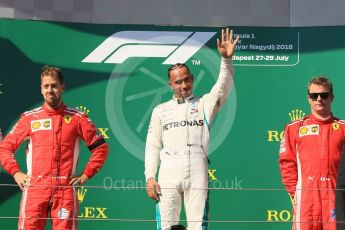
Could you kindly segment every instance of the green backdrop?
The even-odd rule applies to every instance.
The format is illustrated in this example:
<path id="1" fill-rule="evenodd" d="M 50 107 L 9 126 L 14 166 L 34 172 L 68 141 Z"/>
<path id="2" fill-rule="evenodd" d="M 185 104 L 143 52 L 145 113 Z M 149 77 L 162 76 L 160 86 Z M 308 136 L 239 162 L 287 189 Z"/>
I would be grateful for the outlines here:
<path id="1" fill-rule="evenodd" d="M 171 98 L 172 93 L 167 86 L 167 59 L 181 60 L 185 58 L 196 78 L 195 94 L 200 95 L 209 91 L 218 76 L 220 58 L 216 49 L 216 38 L 220 36 L 220 28 L 212 27 L 113 25 L 80 24 L 0 19 L 0 48 L 1 52 L 0 95 L 0 126 L 6 135 L 22 112 L 41 105 L 39 72 L 44 64 L 56 65 L 63 69 L 67 89 L 64 95 L 64 102 L 72 107 L 78 107 L 88 113 L 105 137 L 110 147 L 110 155 L 103 169 L 80 190 L 79 229 L 154 229 L 155 204 L 146 196 L 144 176 L 144 146 L 149 119 L 154 106 Z M 234 60 L 235 68 L 235 86 L 226 105 L 218 115 L 212 133 L 210 176 L 211 193 L 210 202 L 210 229 L 291 229 L 291 202 L 281 183 L 278 161 L 279 142 L 283 128 L 296 114 L 309 113 L 306 92 L 306 83 L 313 76 L 325 74 L 334 81 L 335 95 L 333 111 L 336 116 L 345 117 L 345 108 L 342 103 L 345 96 L 344 43 L 342 39 L 345 32 L 345 27 L 279 28 L 234 27 L 235 32 L 241 37 Z M 2 229 L 16 229 L 17 218 L 21 193 L 17 187 L 4 185 L 15 183 L 3 169 L 0 174 L 0 224 Z M 89 156 L 87 148 L 83 145 L 79 168 L 80 173 Z M 25 169 L 25 143 L 15 155 Z M 188 53 L 185 44 L 192 44 L 195 52 Z M 116 63 L 115 57 L 123 57 L 122 63 Z M 98 53 L 87 57 L 99 46 Z M 186 219 L 183 213 L 181 219 Z"/>

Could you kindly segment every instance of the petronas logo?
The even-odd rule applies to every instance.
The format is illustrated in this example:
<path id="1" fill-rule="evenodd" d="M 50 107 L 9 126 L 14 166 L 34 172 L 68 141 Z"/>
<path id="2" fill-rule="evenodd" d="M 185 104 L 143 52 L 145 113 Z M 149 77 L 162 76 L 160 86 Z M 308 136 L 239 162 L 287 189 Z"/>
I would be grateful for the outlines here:
<path id="1" fill-rule="evenodd" d="M 289 118 L 290 116 L 291 121 L 295 121 L 300 119 L 304 117 L 305 115 L 305 114 L 302 110 L 296 109 L 294 110 L 292 110 L 289 114 Z"/>
<path id="2" fill-rule="evenodd" d="M 0 89 L 0 95 L 3 95 L 3 93 Z M 0 84 L 1 87 L 3 84 Z"/>
<path id="3" fill-rule="evenodd" d="M 81 112 L 85 113 L 87 116 L 90 112 L 90 108 L 89 110 L 87 107 L 80 105 L 81 106 L 77 106 L 76 109 L 77 109 Z"/>
<path id="4" fill-rule="evenodd" d="M 77 194 L 78 202 L 81 203 L 82 203 L 84 199 L 87 192 L 87 189 L 84 187 L 80 187 L 78 190 Z"/>

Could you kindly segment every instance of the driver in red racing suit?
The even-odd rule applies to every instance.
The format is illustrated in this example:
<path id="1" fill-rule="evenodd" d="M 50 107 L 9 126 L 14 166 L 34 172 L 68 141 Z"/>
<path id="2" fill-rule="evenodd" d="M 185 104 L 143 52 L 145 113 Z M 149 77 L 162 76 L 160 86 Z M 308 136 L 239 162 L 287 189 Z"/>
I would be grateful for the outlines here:
<path id="1" fill-rule="evenodd" d="M 100 170 L 106 159 L 108 152 L 108 147 L 103 138 L 98 132 L 94 124 L 85 114 L 64 105 L 60 97 L 64 88 L 62 74 L 58 68 L 46 66 L 41 72 L 41 90 L 45 101 L 42 107 L 23 113 L 20 119 L 10 132 L 0 144 L 0 161 L 5 170 L 12 176 L 23 191 L 19 216 L 18 229 L 44 229 L 48 213 L 52 220 L 52 229 L 77 229 L 78 203 L 76 185 L 82 185 Z M 80 140 L 84 141 L 92 154 L 85 168 L 80 176 L 76 174 L 80 145 Z M 24 140 L 29 140 L 26 151 L 27 173 L 23 173 L 15 159 L 14 154 Z"/>
<path id="2" fill-rule="evenodd" d="M 341 157 L 345 138 L 344 132 L 345 128 L 345 121 L 333 117 L 331 110 L 331 104 L 334 98 L 333 93 L 332 84 L 326 77 L 318 77 L 310 81 L 308 85 L 308 99 L 311 106 L 311 114 L 308 116 L 287 125 L 285 129 L 284 137 L 281 142 L 280 149 L 280 158 L 279 160 L 282 179 L 287 191 L 294 200 L 293 211 L 294 211 L 293 230 L 336 230 L 335 213 L 335 197 L 336 179 L 338 171 L 339 162 Z"/>

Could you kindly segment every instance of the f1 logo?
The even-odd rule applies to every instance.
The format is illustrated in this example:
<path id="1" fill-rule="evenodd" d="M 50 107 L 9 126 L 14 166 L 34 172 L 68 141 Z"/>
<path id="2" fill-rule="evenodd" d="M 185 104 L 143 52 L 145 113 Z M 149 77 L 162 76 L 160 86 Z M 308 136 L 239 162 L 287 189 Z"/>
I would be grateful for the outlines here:
<path id="1" fill-rule="evenodd" d="M 160 31 L 122 31 L 113 34 L 109 37 L 87 56 L 81 62 L 94 63 L 102 63 L 100 62 L 117 64 L 122 63 L 127 59 L 131 57 L 168 57 L 162 64 L 166 64 L 184 63 L 191 57 L 217 33 L 215 32 L 196 32 Z"/>

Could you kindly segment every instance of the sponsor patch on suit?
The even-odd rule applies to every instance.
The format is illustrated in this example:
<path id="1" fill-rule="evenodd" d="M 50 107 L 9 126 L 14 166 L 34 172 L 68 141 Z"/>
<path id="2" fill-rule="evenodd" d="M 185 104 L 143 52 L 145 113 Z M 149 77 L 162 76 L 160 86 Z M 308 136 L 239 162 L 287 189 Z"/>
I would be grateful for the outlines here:
<path id="1" fill-rule="evenodd" d="M 310 135 L 319 135 L 319 125 L 317 124 L 312 124 L 314 125 L 309 125 L 300 127 L 299 130 L 299 137 Z"/>
<path id="2" fill-rule="evenodd" d="M 49 119 L 33 120 L 31 122 L 31 131 L 34 132 L 42 130 L 51 130 L 52 128 L 52 120 L 50 117 Z"/>

